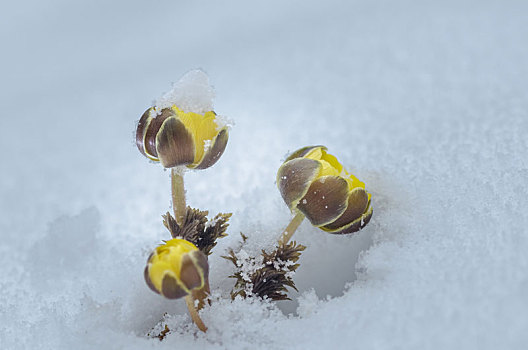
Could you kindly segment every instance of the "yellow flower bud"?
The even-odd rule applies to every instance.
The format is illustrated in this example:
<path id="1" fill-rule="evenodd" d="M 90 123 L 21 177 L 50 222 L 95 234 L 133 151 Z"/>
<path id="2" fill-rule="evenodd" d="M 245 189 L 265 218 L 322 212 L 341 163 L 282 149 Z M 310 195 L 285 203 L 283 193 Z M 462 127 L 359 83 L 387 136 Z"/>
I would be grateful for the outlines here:
<path id="1" fill-rule="evenodd" d="M 323 146 L 308 146 L 300 149 L 291 154 L 279 169 L 277 176 L 277 185 L 284 200 L 290 209 L 295 212 L 300 212 L 305 215 L 313 225 L 329 233 L 341 234 L 355 232 L 361 229 L 370 221 L 372 214 L 372 208 L 370 204 L 371 195 L 366 191 L 364 183 L 345 170 L 336 157 L 326 152 L 327 148 Z"/>
<path id="2" fill-rule="evenodd" d="M 155 292 L 162 295 L 167 298 L 172 299 L 180 298 L 189 295 L 194 290 L 199 290 L 207 284 L 209 267 L 208 266 L 207 257 L 194 245 L 187 240 L 175 238 L 170 240 L 156 248 L 154 252 L 149 256 L 145 270 L 144 275 L 147 285 Z"/>
<path id="3" fill-rule="evenodd" d="M 228 140 L 228 127 L 218 124 L 215 112 L 211 111 L 201 114 L 183 111 L 175 105 L 170 108 L 163 108 L 158 116 L 154 107 L 148 109 L 141 117 L 137 127 L 136 136 L 136 143 L 140 152 L 151 160 L 160 161 L 165 168 L 169 168 L 184 165 L 189 168 L 204 169 L 209 167 L 216 163 L 224 151 Z"/>

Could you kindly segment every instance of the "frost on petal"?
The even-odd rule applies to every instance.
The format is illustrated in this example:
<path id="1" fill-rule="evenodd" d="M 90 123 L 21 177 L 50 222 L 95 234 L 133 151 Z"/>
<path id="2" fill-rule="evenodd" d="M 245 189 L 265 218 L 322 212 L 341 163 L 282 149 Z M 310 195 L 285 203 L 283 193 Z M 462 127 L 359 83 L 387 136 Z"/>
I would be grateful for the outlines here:
<path id="1" fill-rule="evenodd" d="M 220 115 L 217 114 L 215 118 L 215 122 L 217 125 L 217 131 L 219 131 L 226 127 L 229 129 L 231 129 L 235 124 L 234 120 L 226 116 Z"/>

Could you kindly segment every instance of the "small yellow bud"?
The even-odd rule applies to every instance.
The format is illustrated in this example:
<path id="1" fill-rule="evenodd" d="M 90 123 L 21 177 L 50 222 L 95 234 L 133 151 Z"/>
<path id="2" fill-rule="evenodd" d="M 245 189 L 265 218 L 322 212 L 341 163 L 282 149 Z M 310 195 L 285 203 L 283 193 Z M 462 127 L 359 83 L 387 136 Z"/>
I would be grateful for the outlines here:
<path id="1" fill-rule="evenodd" d="M 326 152 L 327 148 L 323 146 L 308 146 L 300 149 L 292 153 L 278 170 L 277 179 L 277 184 L 283 198 L 290 209 L 295 212 L 300 212 L 306 216 L 313 225 L 329 233 L 341 234 L 355 232 L 361 229 L 370 221 L 372 214 L 372 208 L 370 204 L 371 195 L 366 192 L 364 183 L 345 170 L 336 157 Z"/>
<path id="2" fill-rule="evenodd" d="M 211 111 L 201 114 L 183 111 L 175 105 L 170 108 L 163 108 L 158 115 L 155 108 L 149 108 L 141 117 L 136 130 L 136 143 L 140 152 L 151 160 L 160 161 L 165 168 L 169 168 L 184 165 L 189 168 L 204 169 L 209 167 L 216 163 L 225 150 L 228 139 L 228 127 L 218 124 L 215 112 Z"/>
<path id="3" fill-rule="evenodd" d="M 170 240 L 156 248 L 154 252 L 149 256 L 144 274 L 147 285 L 155 292 L 162 295 L 167 298 L 172 299 L 180 298 L 189 295 L 194 290 L 199 290 L 207 284 L 209 267 L 208 266 L 207 257 L 194 245 L 187 240 L 175 238 Z"/>

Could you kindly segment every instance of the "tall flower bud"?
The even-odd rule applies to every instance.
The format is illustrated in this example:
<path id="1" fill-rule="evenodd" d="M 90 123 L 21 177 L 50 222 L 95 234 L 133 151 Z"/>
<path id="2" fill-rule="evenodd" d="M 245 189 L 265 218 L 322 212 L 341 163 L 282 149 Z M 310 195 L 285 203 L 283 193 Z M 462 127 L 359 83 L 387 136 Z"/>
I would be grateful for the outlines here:
<path id="1" fill-rule="evenodd" d="M 371 195 L 366 191 L 364 183 L 345 170 L 336 157 L 327 153 L 327 148 L 323 146 L 308 146 L 300 149 L 292 153 L 278 170 L 277 179 L 277 185 L 284 200 L 290 209 L 295 212 L 301 212 L 315 226 L 329 233 L 340 234 L 356 232 L 362 228 L 370 221 L 372 214 L 372 208 L 370 204 Z"/>
<path id="2" fill-rule="evenodd" d="M 185 166 L 196 169 L 205 169 L 215 164 L 225 150 L 228 140 L 228 127 L 219 122 L 215 112 L 211 111 L 201 114 L 190 112 L 185 112 L 174 104 L 172 107 L 158 110 L 154 107 L 148 109 L 142 116 L 138 124 L 136 132 L 136 143 L 140 152 L 153 161 L 160 161 L 165 168 L 170 168 L 178 166 Z"/>

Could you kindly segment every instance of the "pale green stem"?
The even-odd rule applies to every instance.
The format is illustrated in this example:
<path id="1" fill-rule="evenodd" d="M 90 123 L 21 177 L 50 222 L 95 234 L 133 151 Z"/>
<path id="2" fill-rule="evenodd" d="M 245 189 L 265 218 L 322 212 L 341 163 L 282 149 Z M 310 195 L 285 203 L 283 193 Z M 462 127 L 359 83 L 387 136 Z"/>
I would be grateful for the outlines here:
<path id="1" fill-rule="evenodd" d="M 178 168 L 171 168 L 171 177 L 172 199 L 172 203 L 174 214 L 175 219 L 177 223 L 181 226 L 183 224 L 186 212 L 186 204 L 184 184 L 183 174 L 184 174 L 183 170 Z"/>
<path id="2" fill-rule="evenodd" d="M 302 222 L 305 216 L 299 210 L 283 232 L 279 240 L 279 244 L 287 244 L 299 226 Z"/>
<path id="3" fill-rule="evenodd" d="M 201 319 L 194 305 L 194 300 L 193 296 L 190 294 L 185 297 L 185 299 L 191 318 L 197 326 L 202 332 L 206 332 L 207 328 Z"/>

